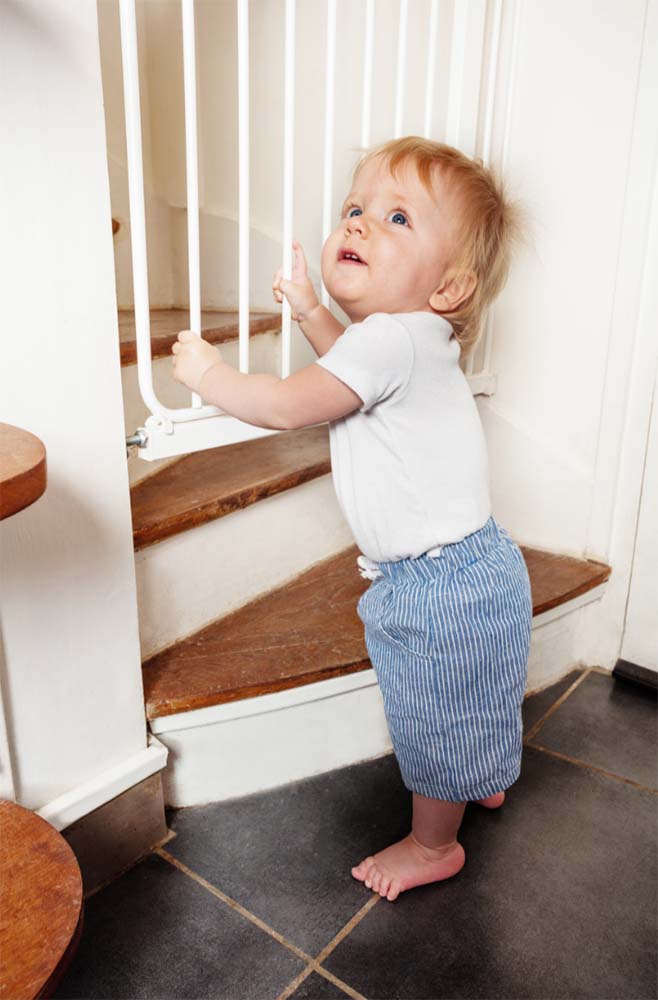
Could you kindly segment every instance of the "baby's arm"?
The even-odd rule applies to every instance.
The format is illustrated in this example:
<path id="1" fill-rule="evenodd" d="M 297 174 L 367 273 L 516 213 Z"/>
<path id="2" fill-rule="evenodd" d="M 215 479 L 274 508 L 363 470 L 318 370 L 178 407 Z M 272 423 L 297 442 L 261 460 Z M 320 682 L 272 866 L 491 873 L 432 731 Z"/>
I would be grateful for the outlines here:
<path id="1" fill-rule="evenodd" d="M 297 321 L 304 334 L 315 350 L 318 356 L 324 355 L 333 345 L 336 339 L 344 332 L 345 328 L 324 305 L 317 303 L 309 312 L 298 316 Z"/>
<path id="2" fill-rule="evenodd" d="M 333 345 L 336 339 L 343 333 L 345 328 L 318 300 L 307 272 L 307 266 L 301 246 L 297 241 L 293 241 L 295 256 L 292 275 L 292 280 L 283 279 L 281 269 L 276 274 L 272 285 L 274 296 L 277 302 L 282 302 L 284 293 L 290 304 L 292 318 L 297 322 L 318 356 L 324 355 Z"/>

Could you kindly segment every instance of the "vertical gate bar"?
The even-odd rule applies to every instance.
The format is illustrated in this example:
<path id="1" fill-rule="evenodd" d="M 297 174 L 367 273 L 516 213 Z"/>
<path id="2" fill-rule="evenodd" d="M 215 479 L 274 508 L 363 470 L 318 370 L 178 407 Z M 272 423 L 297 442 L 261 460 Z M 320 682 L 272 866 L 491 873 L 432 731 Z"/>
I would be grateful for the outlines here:
<path id="1" fill-rule="evenodd" d="M 515 0 L 514 7 L 514 16 L 510 57 L 510 67 L 508 73 L 505 116 L 502 143 L 501 171 L 504 178 L 507 170 L 510 140 L 513 98 L 515 89 L 518 55 L 521 14 L 524 0 Z M 486 371 L 491 371 L 491 361 L 493 337 L 490 333 L 486 338 L 484 367 Z M 491 317 L 489 321 L 491 330 L 493 323 L 493 306 L 490 310 Z"/>
<path id="2" fill-rule="evenodd" d="M 129 204 L 133 281 L 133 289 L 139 387 L 145 403 L 153 413 L 158 413 L 160 408 L 153 391 L 147 253 L 144 196 L 143 163 L 138 57 L 135 0 L 120 0 L 120 16 L 124 102 L 129 193 Z"/>
<path id="3" fill-rule="evenodd" d="M 294 140 L 294 87 L 295 35 L 295 0 L 286 0 L 285 15 L 285 71 L 284 94 L 284 181 L 283 204 L 283 277 L 290 281 L 292 272 L 292 230 L 293 196 Z M 291 311 L 289 302 L 284 295 L 283 302 L 281 354 L 281 378 L 287 378 L 290 372 L 291 328 Z"/>
<path id="4" fill-rule="evenodd" d="M 238 110 L 239 182 L 239 371 L 247 374 L 249 370 L 249 302 L 250 210 L 250 146 L 249 123 L 249 43 L 248 0 L 238 0 Z"/>
<path id="5" fill-rule="evenodd" d="M 394 138 L 399 138 L 402 134 L 402 126 L 406 68 L 406 45 L 408 14 L 408 0 L 400 0 L 398 39 L 397 66 L 396 95 L 395 123 Z"/>
<path id="6" fill-rule="evenodd" d="M 370 141 L 371 103 L 372 79 L 373 51 L 374 21 L 374 0 L 366 0 L 363 72 L 362 122 L 361 137 L 361 146 L 367 148 Z"/>
<path id="7" fill-rule="evenodd" d="M 430 139 L 432 121 L 433 107 L 436 55 L 435 50 L 438 19 L 438 0 L 432 0 L 430 14 L 428 36 L 426 85 L 425 104 L 424 137 Z"/>
<path id="8" fill-rule="evenodd" d="M 483 143 L 481 155 L 485 166 L 489 166 L 490 162 L 497 75 L 499 57 L 502 9 L 502 0 L 494 0 L 493 24 L 487 81 L 487 94 L 483 132 Z"/>
<path id="9" fill-rule="evenodd" d="M 333 145 L 334 123 L 334 108 L 336 33 L 336 0 L 327 0 L 327 35 L 325 85 L 325 125 L 324 150 L 323 228 L 322 245 L 326 242 L 331 230 L 333 182 Z M 321 289 L 321 301 L 326 308 L 329 304 L 329 294 L 322 280 Z"/>
<path id="10" fill-rule="evenodd" d="M 492 37 L 489 52 L 489 63 L 487 77 L 485 119 L 483 129 L 482 159 L 485 166 L 489 166 L 490 162 L 497 73 L 499 54 L 502 7 L 502 0 L 494 0 Z M 489 366 L 491 354 L 491 344 L 493 333 L 493 304 L 491 304 L 486 313 L 484 336 L 485 358 L 483 370 L 489 371 Z M 475 365 L 475 350 L 469 357 L 467 364 L 467 375 L 473 374 Z"/>
<path id="11" fill-rule="evenodd" d="M 463 101 L 464 67 L 466 53 L 467 29 L 470 0 L 455 0 L 453 7 L 453 20 L 451 46 L 449 81 L 447 121 L 446 126 L 446 143 L 455 146 L 459 145 L 460 131 Z"/>
<path id="12" fill-rule="evenodd" d="M 200 336 L 201 332 L 199 235 L 198 149 L 197 139 L 196 74 L 194 0 L 181 0 L 182 7 L 184 88 L 185 104 L 186 163 L 187 200 L 188 266 L 190 329 Z M 196 393 L 192 393 L 192 407 L 202 406 L 201 397 Z"/>

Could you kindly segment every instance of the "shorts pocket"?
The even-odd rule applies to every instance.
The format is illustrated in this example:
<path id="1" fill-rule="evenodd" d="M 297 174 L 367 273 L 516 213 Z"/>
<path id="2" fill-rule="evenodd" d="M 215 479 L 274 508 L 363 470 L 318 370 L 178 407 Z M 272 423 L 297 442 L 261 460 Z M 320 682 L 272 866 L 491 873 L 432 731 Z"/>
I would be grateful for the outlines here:
<path id="1" fill-rule="evenodd" d="M 388 641 L 406 654 L 415 657 L 429 659 L 435 654 L 435 631 L 432 616 L 431 602 L 433 593 L 432 588 L 422 587 L 403 587 L 390 592 L 391 599 L 383 604 L 379 627 Z"/>

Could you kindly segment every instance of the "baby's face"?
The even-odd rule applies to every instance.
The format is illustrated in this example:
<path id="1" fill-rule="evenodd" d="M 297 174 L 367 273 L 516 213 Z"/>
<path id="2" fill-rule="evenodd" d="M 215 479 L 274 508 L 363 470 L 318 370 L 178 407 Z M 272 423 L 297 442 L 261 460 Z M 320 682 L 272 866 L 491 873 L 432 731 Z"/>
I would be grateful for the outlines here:
<path id="1" fill-rule="evenodd" d="M 375 312 L 397 313 L 432 310 L 430 299 L 449 263 L 457 222 L 454 201 L 447 194 L 440 176 L 434 175 L 433 196 L 425 189 L 412 163 L 401 164 L 398 171 L 399 179 L 394 179 L 385 160 L 379 155 L 362 167 L 344 204 L 339 225 L 325 242 L 322 255 L 322 276 L 329 294 L 355 323 Z M 350 251 L 358 255 L 362 264 L 344 257 Z"/>

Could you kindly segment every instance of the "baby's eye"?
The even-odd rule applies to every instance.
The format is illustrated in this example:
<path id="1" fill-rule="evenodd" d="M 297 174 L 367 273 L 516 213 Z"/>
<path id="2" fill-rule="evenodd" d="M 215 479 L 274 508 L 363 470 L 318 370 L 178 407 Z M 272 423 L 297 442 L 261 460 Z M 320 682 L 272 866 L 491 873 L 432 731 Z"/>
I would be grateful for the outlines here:
<path id="1" fill-rule="evenodd" d="M 408 224 L 408 221 L 404 213 L 398 210 L 397 210 L 392 213 L 392 220 L 394 223 L 399 216 L 404 222 L 395 224 Z"/>
<path id="2" fill-rule="evenodd" d="M 346 216 L 349 218 L 353 217 L 351 213 L 355 211 L 361 212 L 361 208 L 360 210 L 357 206 L 351 206 L 347 211 Z"/>

